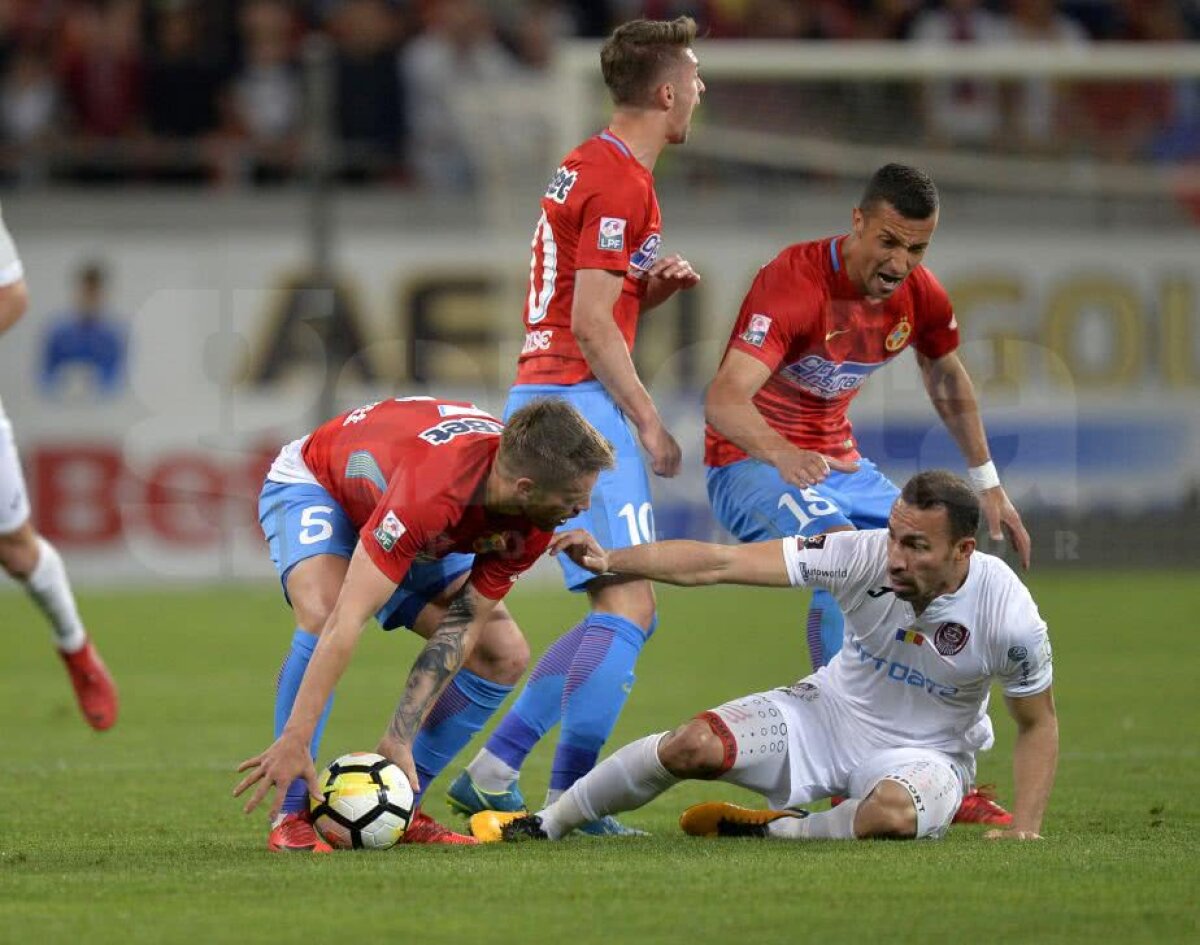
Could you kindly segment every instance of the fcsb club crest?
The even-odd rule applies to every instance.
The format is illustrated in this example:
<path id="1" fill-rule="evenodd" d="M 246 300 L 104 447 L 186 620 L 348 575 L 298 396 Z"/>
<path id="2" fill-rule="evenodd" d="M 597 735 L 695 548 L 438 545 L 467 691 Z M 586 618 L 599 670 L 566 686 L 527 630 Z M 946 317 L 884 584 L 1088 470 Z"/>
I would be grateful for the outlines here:
<path id="1" fill-rule="evenodd" d="M 885 347 L 890 352 L 896 352 L 902 349 L 907 343 L 913 330 L 911 325 L 906 316 L 895 326 L 885 339 Z"/>
<path id="2" fill-rule="evenodd" d="M 940 625 L 934 633 L 934 646 L 939 653 L 944 656 L 953 656 L 962 651 L 970 638 L 970 630 L 961 624 L 949 622 Z"/>

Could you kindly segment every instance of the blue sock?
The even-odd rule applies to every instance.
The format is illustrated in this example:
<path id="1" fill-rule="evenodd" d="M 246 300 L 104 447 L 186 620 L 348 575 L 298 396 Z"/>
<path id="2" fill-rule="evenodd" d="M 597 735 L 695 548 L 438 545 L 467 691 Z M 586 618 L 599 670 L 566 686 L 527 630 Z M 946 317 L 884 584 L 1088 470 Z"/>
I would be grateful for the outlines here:
<path id="1" fill-rule="evenodd" d="M 514 687 L 489 681 L 466 669 L 460 669 L 431 710 L 414 742 L 413 753 L 421 788 L 417 801 L 432 782 L 467 743 L 473 735 L 481 729 Z"/>
<path id="2" fill-rule="evenodd" d="M 634 666 L 648 635 L 638 626 L 625 618 L 610 614 L 592 613 L 584 622 L 585 632 L 569 671 L 563 693 L 562 732 L 553 763 L 550 784 L 551 791 L 565 790 L 594 767 L 600 751 L 614 727 L 634 682 Z"/>
<path id="3" fill-rule="evenodd" d="M 540 739 L 559 722 L 562 710 L 563 692 L 567 674 L 586 629 L 586 620 L 581 622 L 560 637 L 537 662 L 523 690 L 512 707 L 491 735 L 485 747 L 492 754 L 519 771 L 529 753 Z"/>
<path id="4" fill-rule="evenodd" d="M 844 636 L 844 620 L 840 607 L 830 593 L 823 589 L 814 589 L 807 619 L 807 637 L 813 671 L 827 664 L 842 647 Z"/>
<path id="5" fill-rule="evenodd" d="M 290 648 L 281 666 L 277 680 L 274 719 L 274 732 L 277 739 L 281 733 L 288 719 L 298 691 L 318 640 L 318 636 L 297 628 L 293 636 Z M 309 806 L 307 786 L 303 779 L 297 779 L 288 788 L 282 808 L 285 813 L 289 813 L 307 810 Z M 314 761 L 317 756 L 324 728 L 333 704 L 332 694 L 324 708 L 315 728 L 310 746 Z"/>

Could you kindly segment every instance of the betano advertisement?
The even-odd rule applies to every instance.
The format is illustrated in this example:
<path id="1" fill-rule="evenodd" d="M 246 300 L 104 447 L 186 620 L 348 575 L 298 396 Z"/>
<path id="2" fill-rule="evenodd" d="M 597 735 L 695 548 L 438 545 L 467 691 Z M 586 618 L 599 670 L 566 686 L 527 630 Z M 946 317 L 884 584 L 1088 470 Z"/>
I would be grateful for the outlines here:
<path id="1" fill-rule="evenodd" d="M 20 239 L 34 302 L 28 318 L 0 341 L 0 396 L 16 430 L 40 528 L 63 548 L 79 580 L 202 581 L 269 577 L 271 570 L 255 518 L 255 499 L 266 465 L 282 443 L 308 430 L 330 403 L 339 410 L 387 396 L 432 392 L 467 397 L 498 412 L 524 337 L 519 317 L 528 275 L 527 238 L 494 240 L 476 232 L 416 240 L 377 231 L 345 235 L 337 245 L 337 292 L 305 288 L 305 243 L 292 231 L 225 239 L 184 235 L 117 235 L 101 243 L 64 233 Z M 1000 237 L 942 232 L 928 261 L 952 294 L 965 341 L 963 354 L 980 390 L 996 462 L 1018 506 L 1052 505 L 1094 509 L 1177 506 L 1200 478 L 1200 243 L 1127 234 Z M 663 247 L 685 253 L 705 278 L 690 298 L 650 315 L 639 345 L 640 365 L 685 451 L 685 473 L 657 484 L 655 516 L 660 537 L 719 535 L 708 511 L 702 469 L 702 390 L 720 357 L 732 318 L 756 269 L 790 239 L 787 234 L 727 233 Z M 897 480 L 922 467 L 962 465 L 931 411 L 912 357 L 906 355 L 868 381 L 852 413 L 863 451 Z M 108 271 L 106 316 L 128 338 L 126 355 L 104 373 L 91 349 L 55 348 L 54 326 L 69 320 L 76 270 L 94 259 Z M 328 347 L 337 366 L 330 386 L 319 369 Z"/>

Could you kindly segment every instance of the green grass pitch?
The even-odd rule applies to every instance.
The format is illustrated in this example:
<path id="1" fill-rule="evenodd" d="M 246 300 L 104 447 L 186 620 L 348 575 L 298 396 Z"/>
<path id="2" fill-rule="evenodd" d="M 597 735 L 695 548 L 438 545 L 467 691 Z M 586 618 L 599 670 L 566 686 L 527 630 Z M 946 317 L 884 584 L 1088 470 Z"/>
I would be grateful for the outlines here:
<path id="1" fill-rule="evenodd" d="M 0 942 L 159 942 L 488 943 L 650 943 L 1065 942 L 1197 942 L 1200 890 L 1199 640 L 1200 580 L 1184 573 L 1034 575 L 1030 583 L 1053 633 L 1062 745 L 1058 779 L 1041 844 L 991 845 L 977 828 L 954 828 L 943 842 L 806 844 L 691 840 L 676 829 L 678 812 L 697 799 L 754 797 L 724 785 L 686 784 L 626 819 L 653 832 L 653 838 L 463 849 L 398 848 L 389 852 L 281 857 L 266 853 L 264 816 L 245 817 L 230 794 L 237 762 L 269 744 L 273 681 L 291 630 L 287 611 L 272 588 L 83 595 L 81 604 L 123 691 L 122 718 L 112 732 L 95 735 L 80 720 L 38 617 L 19 593 L 0 595 L 4 653 L 0 699 Z M 661 591 L 662 627 L 640 660 L 638 681 L 611 745 L 667 728 L 727 698 L 790 682 L 804 673 L 807 659 L 801 628 L 807 595 L 785 591 L 716 588 Z M 322 756 L 372 747 L 393 707 L 418 644 L 414 636 L 370 631 L 341 688 Z M 517 588 L 510 603 L 537 651 L 580 613 L 581 601 L 561 591 Z M 996 700 L 997 748 L 982 759 L 980 775 L 1011 800 L 1011 725 Z M 545 790 L 552 744 L 532 755 L 523 783 L 531 800 Z M 426 808 L 449 823 L 442 777 L 430 790 Z"/>

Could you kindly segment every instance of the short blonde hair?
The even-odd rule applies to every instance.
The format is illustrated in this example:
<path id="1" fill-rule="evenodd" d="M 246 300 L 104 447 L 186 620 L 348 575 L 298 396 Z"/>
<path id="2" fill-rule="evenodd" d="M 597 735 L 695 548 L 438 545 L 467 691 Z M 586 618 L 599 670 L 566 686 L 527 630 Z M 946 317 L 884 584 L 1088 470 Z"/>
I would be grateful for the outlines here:
<path id="1" fill-rule="evenodd" d="M 683 52 L 695 42 L 697 29 L 695 21 L 686 15 L 670 21 L 637 19 L 617 27 L 601 49 L 601 67 L 605 83 L 615 104 L 619 106 L 645 107 L 650 105 L 653 92 L 667 70 L 681 62 Z"/>
<path id="2" fill-rule="evenodd" d="M 567 485 L 585 475 L 602 472 L 615 466 L 615 453 L 610 443 L 565 399 L 546 396 L 533 401 L 516 411 L 507 421 L 502 435 L 497 461 L 507 474 L 531 478 L 538 486 L 551 487 Z"/>

